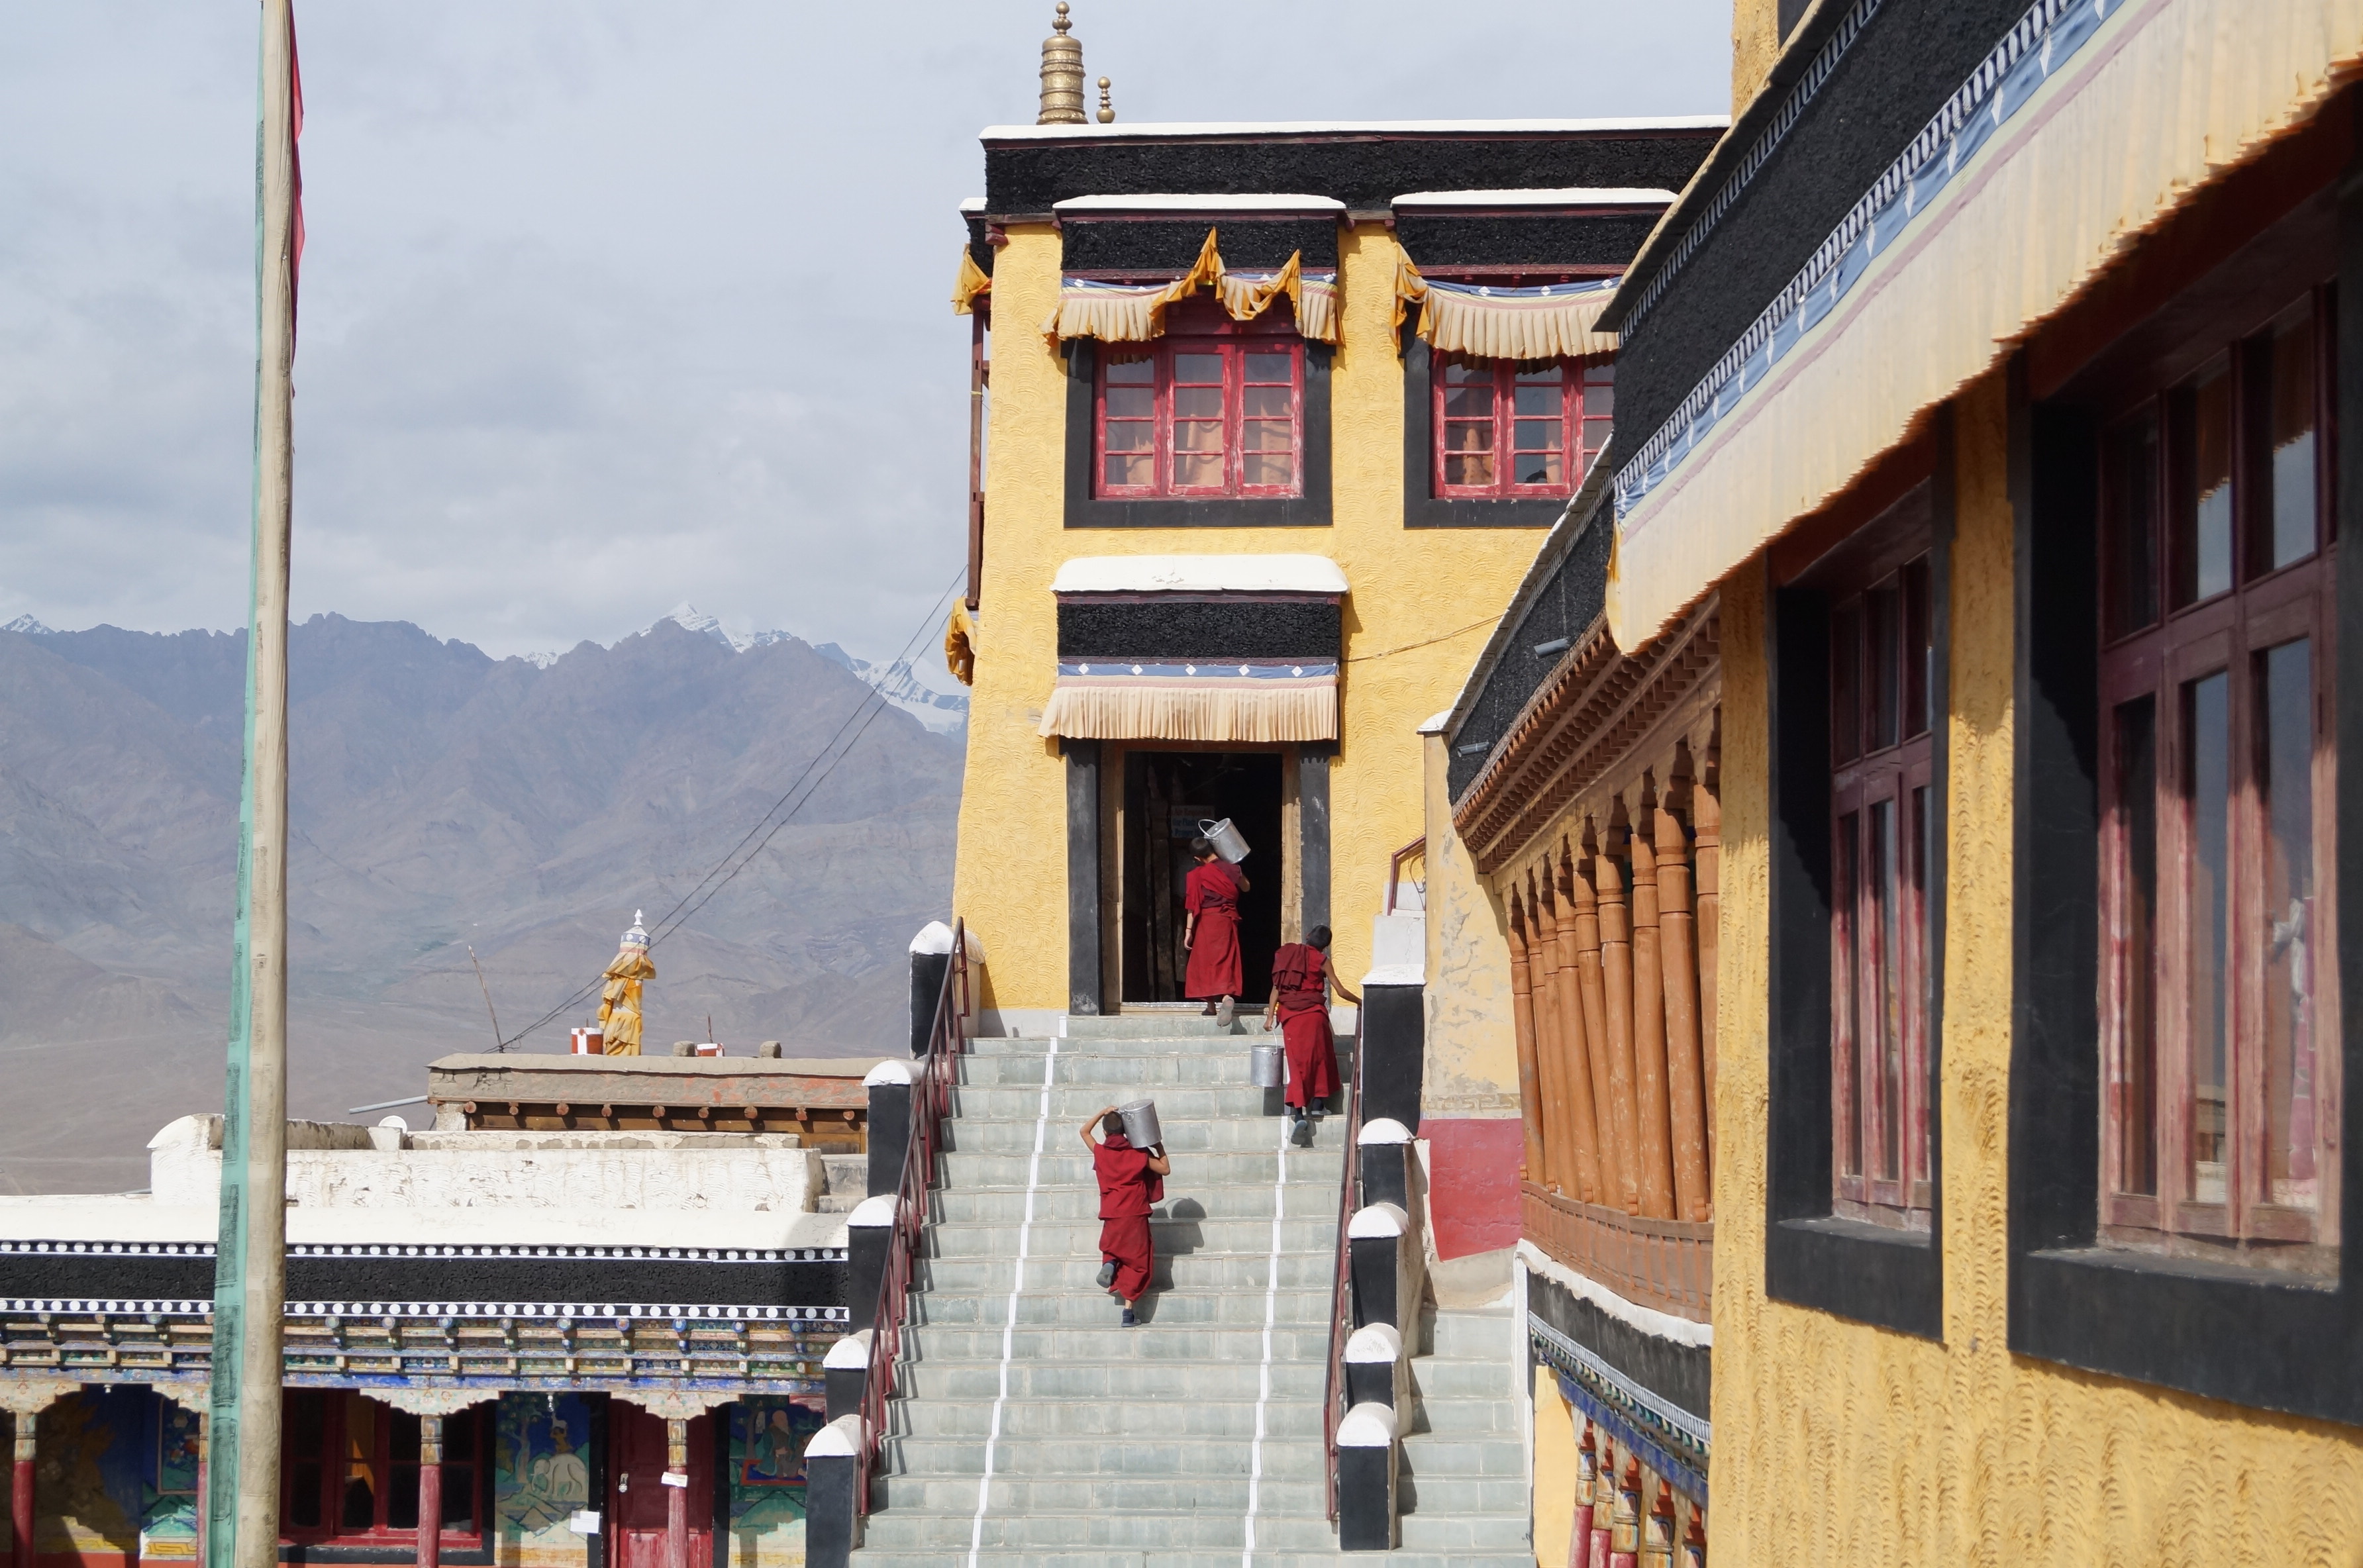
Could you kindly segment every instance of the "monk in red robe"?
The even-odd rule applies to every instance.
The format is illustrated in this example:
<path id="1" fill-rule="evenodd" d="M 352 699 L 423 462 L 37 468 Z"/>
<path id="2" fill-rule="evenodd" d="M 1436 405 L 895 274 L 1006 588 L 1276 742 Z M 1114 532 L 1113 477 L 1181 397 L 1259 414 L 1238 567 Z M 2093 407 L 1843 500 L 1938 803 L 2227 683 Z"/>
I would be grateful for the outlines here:
<path id="1" fill-rule="evenodd" d="M 1301 944 L 1282 944 L 1274 955 L 1271 999 L 1267 1007 L 1264 1026 L 1268 1032 L 1277 1021 L 1282 1032 L 1287 1067 L 1285 1099 L 1295 1125 L 1292 1134 L 1300 1143 L 1310 1144 L 1315 1124 L 1326 1115 L 1329 1098 L 1337 1092 L 1338 1081 L 1328 995 L 1333 987 L 1346 1000 L 1359 1006 L 1360 999 L 1335 979 L 1326 953 L 1332 936 L 1326 926 L 1315 926 Z"/>
<path id="2" fill-rule="evenodd" d="M 1227 1027 L 1231 1021 L 1237 998 L 1243 987 L 1237 894 L 1251 888 L 1242 869 L 1222 861 L 1209 840 L 1201 837 L 1192 840 L 1191 850 L 1198 863 L 1185 879 L 1186 921 L 1183 940 L 1188 957 L 1184 991 L 1187 999 L 1205 999 L 1204 1012 Z"/>
<path id="3" fill-rule="evenodd" d="M 1121 1322 L 1124 1327 L 1137 1326 L 1136 1303 L 1148 1286 L 1153 1266 L 1153 1245 L 1149 1222 L 1153 1204 L 1163 1198 L 1162 1177 L 1170 1172 L 1170 1161 L 1161 1146 L 1147 1150 L 1135 1149 L 1125 1133 L 1122 1115 L 1111 1106 L 1086 1119 L 1080 1135 L 1092 1153 L 1100 1198 L 1102 1265 L 1097 1283 L 1112 1291 L 1123 1304 Z M 1103 1136 L 1099 1142 L 1092 1136 L 1095 1124 Z"/>

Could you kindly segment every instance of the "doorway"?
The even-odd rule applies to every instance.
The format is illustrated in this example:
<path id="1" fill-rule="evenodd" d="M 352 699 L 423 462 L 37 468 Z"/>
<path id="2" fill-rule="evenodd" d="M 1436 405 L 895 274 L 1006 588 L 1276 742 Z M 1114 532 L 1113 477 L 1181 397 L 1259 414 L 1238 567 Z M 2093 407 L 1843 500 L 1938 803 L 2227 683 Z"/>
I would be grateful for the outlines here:
<path id="1" fill-rule="evenodd" d="M 610 1402 L 608 1430 L 611 1453 L 608 1467 L 615 1478 L 610 1514 L 615 1554 L 609 1568 L 667 1568 L 668 1496 L 675 1489 L 664 1480 L 668 1468 L 666 1420 L 619 1398 Z M 707 1413 L 688 1421 L 685 1499 L 687 1503 L 688 1562 L 693 1565 L 713 1562 L 716 1480 L 714 1465 L 714 1417 Z"/>
<path id="2" fill-rule="evenodd" d="M 1184 880 L 1194 864 L 1188 850 L 1203 822 L 1231 820 L 1251 849 L 1241 867 L 1252 885 L 1240 894 L 1243 1005 L 1261 1006 L 1269 994 L 1271 960 L 1282 932 L 1282 898 L 1288 872 L 1283 856 L 1283 756 L 1276 752 L 1126 752 L 1122 915 L 1123 999 L 1127 1004 L 1182 1002 L 1187 957 L 1182 944 Z"/>

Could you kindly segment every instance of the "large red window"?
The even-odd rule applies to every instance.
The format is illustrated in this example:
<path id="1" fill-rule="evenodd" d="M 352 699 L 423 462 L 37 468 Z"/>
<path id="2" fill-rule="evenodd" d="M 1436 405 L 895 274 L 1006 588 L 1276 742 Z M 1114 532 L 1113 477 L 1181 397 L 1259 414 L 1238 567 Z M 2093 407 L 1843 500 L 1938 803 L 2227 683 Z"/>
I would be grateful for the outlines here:
<path id="1" fill-rule="evenodd" d="M 420 1419 L 348 1389 L 292 1389 L 284 1396 L 283 1535 L 295 1542 L 415 1544 L 419 1520 Z M 443 1419 L 441 1533 L 446 1541 L 463 1548 L 473 1544 L 483 1531 L 483 1411 L 471 1410 Z"/>
<path id="2" fill-rule="evenodd" d="M 1106 344 L 1098 350 L 1094 458 L 1097 495 L 1112 498 L 1173 497 L 1291 497 L 1303 493 L 1303 344 L 1293 338 L 1271 336 L 1173 336 L 1145 344 Z"/>
<path id="3" fill-rule="evenodd" d="M 1455 355 L 1437 356 L 1431 375 L 1437 493 L 1442 497 L 1567 497 L 1578 487 L 1607 438 L 1613 414 L 1613 365 L 1603 360 L 1507 361 Z"/>
<path id="4" fill-rule="evenodd" d="M 2257 333 L 2224 345 L 2181 382 L 2137 396 L 2104 434 L 2102 462 L 2102 1018 L 2105 1071 L 2104 1226 L 2113 1241 L 2323 1273 L 2335 1270 L 2338 1066 L 2331 836 L 2335 759 L 2329 720 L 2334 635 L 2329 389 L 2331 296 L 2324 288 L 2292 302 Z"/>
<path id="5" fill-rule="evenodd" d="M 1929 558 L 1922 555 L 1834 597 L 1830 626 L 1832 813 L 1832 1046 L 1835 1212 L 1889 1224 L 1925 1226 L 1929 1207 L 1927 888 L 1941 822 L 1932 778 Z"/>

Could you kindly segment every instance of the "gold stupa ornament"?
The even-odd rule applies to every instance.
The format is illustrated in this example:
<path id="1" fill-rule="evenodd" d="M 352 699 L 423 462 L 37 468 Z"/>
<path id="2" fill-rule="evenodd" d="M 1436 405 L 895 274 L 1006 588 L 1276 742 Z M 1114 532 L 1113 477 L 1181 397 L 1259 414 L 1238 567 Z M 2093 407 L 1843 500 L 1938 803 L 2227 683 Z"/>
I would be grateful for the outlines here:
<path id="1" fill-rule="evenodd" d="M 622 936 L 617 955 L 604 972 L 600 1020 L 604 1054 L 611 1055 L 637 1055 L 641 1054 L 644 982 L 657 976 L 649 955 L 649 941 L 642 911 L 636 910 L 634 923 Z"/>
<path id="2" fill-rule="evenodd" d="M 1082 43 L 1071 36 L 1067 0 L 1058 0 L 1052 35 L 1043 41 L 1040 72 L 1040 104 L 1037 124 L 1087 124 L 1085 110 L 1085 82 Z"/>

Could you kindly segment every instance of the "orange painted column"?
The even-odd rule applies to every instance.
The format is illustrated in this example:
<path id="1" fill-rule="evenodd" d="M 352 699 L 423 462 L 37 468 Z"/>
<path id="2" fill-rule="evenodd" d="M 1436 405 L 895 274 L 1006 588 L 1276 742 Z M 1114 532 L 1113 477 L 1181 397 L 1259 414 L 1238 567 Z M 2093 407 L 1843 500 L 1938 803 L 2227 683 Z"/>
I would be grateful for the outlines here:
<path id="1" fill-rule="evenodd" d="M 1535 1180 L 1554 1191 L 1567 1193 L 1575 1190 L 1567 1146 L 1569 1138 L 1559 1044 L 1565 1025 L 1558 1011 L 1555 984 L 1557 912 L 1551 898 L 1548 871 L 1531 867 L 1527 873 L 1527 887 L 1534 921 L 1530 934 L 1529 976 L 1537 1036 L 1537 1082 L 1541 1097 L 1545 1165 Z"/>
<path id="2" fill-rule="evenodd" d="M 1613 1097 L 1620 1154 L 1627 1156 L 1623 1171 L 1626 1211 L 1636 1214 L 1645 1212 L 1647 1180 L 1638 1130 L 1633 1010 L 1633 964 L 1624 867 L 1615 853 L 1625 830 L 1612 823 L 1603 851 L 1593 856 L 1601 927 L 1601 951 Z"/>
<path id="3" fill-rule="evenodd" d="M 1694 844 L 1696 928 L 1703 1088 L 1707 1105 L 1707 1147 L 1710 1187 L 1718 1157 L 1714 1105 L 1718 1041 L 1717 979 L 1718 971 L 1720 810 L 1711 760 L 1708 772 L 1693 785 L 1692 805 Z"/>
<path id="4" fill-rule="evenodd" d="M 12 1536 L 12 1561 L 15 1568 L 34 1568 L 37 1435 L 37 1416 L 21 1410 L 15 1414 L 10 1496 Z"/>
<path id="5" fill-rule="evenodd" d="M 1634 1165 L 1615 1109 L 1610 1069 L 1611 1054 L 1606 1028 L 1600 948 L 1600 921 L 1589 847 L 1579 845 L 1571 870 L 1576 932 L 1578 997 L 1588 1044 L 1588 1072 L 1592 1088 L 1603 1183 L 1601 1203 L 1631 1210 L 1636 1198 L 1629 1176 Z"/>
<path id="6" fill-rule="evenodd" d="M 1569 1052 L 1563 1071 L 1569 1093 L 1570 1122 L 1575 1135 L 1575 1154 L 1581 1201 L 1601 1204 L 1606 1191 L 1599 1154 L 1602 1143 L 1589 1061 L 1592 1051 L 1581 1005 L 1580 947 L 1574 900 L 1572 866 L 1563 843 L 1555 847 L 1552 864 L 1558 904 L 1562 915 L 1557 934 L 1559 963 L 1556 988 L 1559 1010 L 1568 1022 Z"/>
<path id="7" fill-rule="evenodd" d="M 1668 1087 L 1677 1218 L 1696 1221 L 1708 1220 L 1711 1209 L 1705 1129 L 1706 1112 L 1702 1069 L 1697 957 L 1688 836 L 1674 811 L 1662 800 L 1656 814 L 1656 863 L 1668 1070 Z"/>
<path id="8" fill-rule="evenodd" d="M 1524 1178 L 1540 1184 L 1546 1180 L 1542 1114 L 1532 998 L 1526 918 L 1522 890 L 1513 887 L 1507 900 L 1514 1032 L 1518 1055 L 1520 1093 L 1525 1139 L 1525 1155 L 1521 1174 Z"/>
<path id="9" fill-rule="evenodd" d="M 443 1418 L 434 1413 L 420 1417 L 420 1461 L 418 1470 L 418 1511 L 416 1554 L 418 1568 L 439 1568 L 439 1543 L 442 1496 Z"/>
<path id="10" fill-rule="evenodd" d="M 1597 1446 L 1594 1491 L 1585 1568 L 1607 1568 L 1614 1534 L 1616 1465 L 1614 1443 L 1603 1430 L 1594 1427 Z"/>
<path id="11" fill-rule="evenodd" d="M 1656 1219 L 1675 1218 L 1664 999 L 1659 926 L 1659 890 L 1652 842 L 1653 803 L 1646 795 L 1627 838 L 1631 872 L 1634 1035 L 1636 1073 L 1642 1214 Z"/>
<path id="12" fill-rule="evenodd" d="M 667 1502 L 666 1568 L 688 1568 L 687 1486 L 666 1484 L 664 1487 Z M 688 1451 L 688 1420 L 671 1417 L 667 1420 L 667 1457 L 669 1473 L 685 1477 L 689 1470 Z"/>
<path id="13" fill-rule="evenodd" d="M 1637 1568 L 1641 1529 L 1640 1486 L 1640 1468 L 1637 1459 L 1628 1456 L 1616 1488 L 1607 1568 Z"/>

